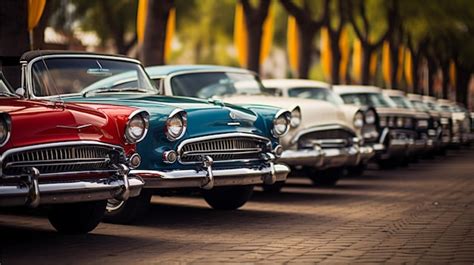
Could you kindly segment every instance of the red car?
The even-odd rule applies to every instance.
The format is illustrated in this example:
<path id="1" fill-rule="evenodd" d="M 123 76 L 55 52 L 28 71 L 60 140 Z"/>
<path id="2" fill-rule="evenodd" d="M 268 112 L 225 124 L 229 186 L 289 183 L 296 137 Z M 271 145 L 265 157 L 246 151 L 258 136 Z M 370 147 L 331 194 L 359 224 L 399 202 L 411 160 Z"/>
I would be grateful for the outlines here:
<path id="1" fill-rule="evenodd" d="M 47 205 L 50 223 L 59 231 L 65 233 L 86 233 L 94 229 L 100 221 L 106 209 L 107 200 L 125 200 L 131 197 L 138 196 L 144 183 L 141 179 L 128 175 L 130 169 L 138 166 L 141 158 L 135 151 L 137 142 L 141 141 L 146 135 L 148 126 L 148 113 L 139 109 L 122 106 L 83 103 L 79 104 L 65 103 L 61 101 L 27 100 L 14 94 L 0 71 L 0 207 L 19 206 L 36 207 L 40 205 Z"/>

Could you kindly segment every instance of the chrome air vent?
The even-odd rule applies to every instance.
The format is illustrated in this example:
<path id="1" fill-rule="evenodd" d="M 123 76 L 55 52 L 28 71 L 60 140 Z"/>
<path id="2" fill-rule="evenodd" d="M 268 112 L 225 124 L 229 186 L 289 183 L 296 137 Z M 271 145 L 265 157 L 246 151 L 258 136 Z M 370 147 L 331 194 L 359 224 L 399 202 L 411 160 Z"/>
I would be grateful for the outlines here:
<path id="1" fill-rule="evenodd" d="M 203 156 L 209 156 L 213 158 L 214 162 L 224 162 L 248 160 L 255 160 L 260 159 L 260 154 L 268 149 L 269 141 L 268 139 L 262 137 L 258 137 L 242 134 L 233 134 L 231 135 L 217 135 L 206 137 L 202 137 L 186 140 L 178 147 L 179 161 L 182 163 L 193 163 L 200 162 Z"/>
<path id="2" fill-rule="evenodd" d="M 113 170 L 112 165 L 117 163 L 120 159 L 122 151 L 121 149 L 103 145 L 93 145 L 89 144 L 81 145 L 68 146 L 65 142 L 63 146 L 45 147 L 41 146 L 36 148 L 32 147 L 20 148 L 6 154 L 2 161 L 3 175 L 18 175 L 24 173 L 29 168 L 34 167 L 38 169 L 41 174 L 50 173 L 78 172 L 87 171 L 102 171 Z"/>

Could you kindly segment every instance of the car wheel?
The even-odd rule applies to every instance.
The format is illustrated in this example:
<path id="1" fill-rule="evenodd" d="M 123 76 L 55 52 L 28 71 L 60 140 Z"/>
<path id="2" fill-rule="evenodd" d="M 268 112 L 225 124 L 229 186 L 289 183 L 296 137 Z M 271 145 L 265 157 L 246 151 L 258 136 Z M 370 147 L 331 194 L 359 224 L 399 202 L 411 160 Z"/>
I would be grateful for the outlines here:
<path id="1" fill-rule="evenodd" d="M 344 168 L 335 168 L 331 169 L 328 169 L 314 172 L 314 173 L 310 175 L 310 178 L 315 186 L 335 186 L 339 179 L 343 176 L 344 172 Z"/>
<path id="2" fill-rule="evenodd" d="M 239 208 L 245 204 L 250 198 L 253 193 L 253 185 L 247 186 L 237 186 L 219 187 L 209 190 L 203 190 L 203 196 L 206 202 L 213 208 L 219 210 L 234 210 Z"/>
<path id="3" fill-rule="evenodd" d="M 285 184 L 285 181 L 278 181 L 271 185 L 263 185 L 262 187 L 264 192 L 267 193 L 279 193 Z"/>
<path id="4" fill-rule="evenodd" d="M 97 227 L 103 217 L 106 206 L 106 201 L 96 201 L 67 204 L 53 205 L 48 213 L 48 217 L 51 224 L 58 232 L 66 234 L 84 234 L 91 231 Z"/>
<path id="5" fill-rule="evenodd" d="M 381 160 L 377 162 L 380 168 L 383 169 L 393 169 L 397 167 L 397 163 L 393 160 L 391 159 L 387 159 L 389 160 Z"/>
<path id="6" fill-rule="evenodd" d="M 350 167 L 348 169 L 348 175 L 350 176 L 357 177 L 362 176 L 367 167 L 367 164 L 362 164 L 362 163 L 356 166 Z"/>
<path id="7" fill-rule="evenodd" d="M 130 198 L 126 201 L 120 201 L 113 199 L 108 199 L 103 221 L 105 222 L 119 224 L 129 224 L 133 222 L 144 215 L 148 209 L 151 200 L 152 194 L 149 190 L 142 190 L 141 194 L 136 197 Z"/>

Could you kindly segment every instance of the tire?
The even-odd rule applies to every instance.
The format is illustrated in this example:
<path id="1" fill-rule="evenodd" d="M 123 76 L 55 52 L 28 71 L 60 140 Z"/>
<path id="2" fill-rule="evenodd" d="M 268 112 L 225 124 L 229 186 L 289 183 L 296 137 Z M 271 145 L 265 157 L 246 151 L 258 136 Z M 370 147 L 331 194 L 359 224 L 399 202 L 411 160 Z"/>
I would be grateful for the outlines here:
<path id="1" fill-rule="evenodd" d="M 203 191 L 203 196 L 205 200 L 213 209 L 220 210 L 233 210 L 237 209 L 241 207 L 249 200 L 253 193 L 253 184 L 248 186 L 237 186 L 219 187 L 209 190 Z"/>
<path id="2" fill-rule="evenodd" d="M 262 187 L 264 192 L 267 193 L 279 193 L 285 184 L 285 181 L 278 181 L 271 185 L 263 185 Z"/>
<path id="3" fill-rule="evenodd" d="M 144 216 L 148 209 L 151 200 L 152 194 L 149 190 L 143 190 L 140 195 L 136 197 L 130 198 L 126 201 L 120 202 L 114 199 L 108 200 L 103 220 L 104 222 L 118 224 L 129 224 Z"/>
<path id="4" fill-rule="evenodd" d="M 335 168 L 333 169 L 328 169 L 320 171 L 316 171 L 312 174 L 309 176 L 312 181 L 314 186 L 321 186 L 330 187 L 335 186 L 339 179 L 343 176 L 344 172 L 344 168 Z"/>
<path id="5" fill-rule="evenodd" d="M 91 231 L 97 227 L 103 217 L 107 201 L 102 201 L 82 202 L 80 203 L 53 205 L 48 213 L 48 217 L 51 224 L 58 232 L 65 234 L 85 234 Z"/>
<path id="6" fill-rule="evenodd" d="M 367 167 L 367 164 L 359 164 L 359 165 L 351 167 L 348 168 L 348 175 L 353 177 L 357 177 L 362 176 Z"/>
<path id="7" fill-rule="evenodd" d="M 397 163 L 394 160 L 390 159 L 388 160 L 381 160 L 377 162 L 380 168 L 383 169 L 393 169 L 397 167 Z"/>

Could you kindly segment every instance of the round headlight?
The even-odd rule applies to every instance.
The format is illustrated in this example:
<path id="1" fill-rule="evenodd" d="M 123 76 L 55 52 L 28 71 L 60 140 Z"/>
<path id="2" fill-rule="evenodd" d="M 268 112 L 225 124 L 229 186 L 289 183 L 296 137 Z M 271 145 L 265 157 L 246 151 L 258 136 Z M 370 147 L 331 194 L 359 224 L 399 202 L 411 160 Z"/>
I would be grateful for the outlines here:
<path id="1" fill-rule="evenodd" d="M 299 107 L 296 107 L 292 110 L 291 115 L 291 119 L 290 124 L 292 128 L 294 128 L 298 127 L 301 123 L 301 112 Z"/>
<path id="2" fill-rule="evenodd" d="M 364 116 L 361 111 L 357 112 L 354 116 L 353 120 L 353 124 L 355 128 L 362 128 L 364 125 Z"/>
<path id="3" fill-rule="evenodd" d="M 399 127 L 403 127 L 404 125 L 404 118 L 402 117 L 398 117 L 396 120 L 396 126 Z"/>
<path id="4" fill-rule="evenodd" d="M 168 140 L 173 141 L 180 139 L 184 134 L 186 130 L 187 126 L 187 113 L 182 110 L 178 110 L 172 113 L 171 113 L 166 122 L 165 133 L 168 139 Z"/>
<path id="5" fill-rule="evenodd" d="M 273 121 L 273 129 L 272 131 L 275 137 L 280 137 L 284 135 L 288 132 L 290 125 L 291 120 L 291 116 L 290 112 L 286 111 L 285 112 L 277 114 Z"/>
<path id="6" fill-rule="evenodd" d="M 1 115 L 0 118 L 0 147 L 5 145 L 7 142 L 9 138 L 10 134 L 10 120 L 8 116 Z"/>
<path id="7" fill-rule="evenodd" d="M 137 143 L 141 141 L 146 135 L 148 129 L 149 123 L 149 115 L 146 111 L 141 111 L 137 113 L 133 113 L 129 118 L 125 131 L 125 137 L 127 142 L 131 144 Z"/>
<path id="8" fill-rule="evenodd" d="M 374 110 L 373 110 L 370 109 L 365 112 L 365 122 L 368 124 L 375 124 L 376 120 L 376 114 Z"/>

